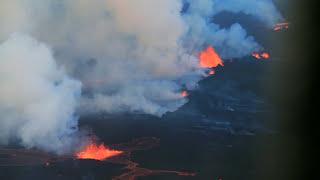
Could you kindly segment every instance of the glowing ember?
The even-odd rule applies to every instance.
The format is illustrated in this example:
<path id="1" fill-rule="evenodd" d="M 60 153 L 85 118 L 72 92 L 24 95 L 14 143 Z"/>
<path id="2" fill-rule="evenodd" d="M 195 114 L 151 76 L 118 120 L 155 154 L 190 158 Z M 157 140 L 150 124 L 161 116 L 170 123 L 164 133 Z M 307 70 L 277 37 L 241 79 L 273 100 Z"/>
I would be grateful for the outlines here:
<path id="1" fill-rule="evenodd" d="M 215 73 L 215 71 L 214 70 L 210 70 L 209 73 L 209 75 L 214 75 Z"/>
<path id="2" fill-rule="evenodd" d="M 269 59 L 270 58 L 270 54 L 266 52 L 262 52 L 264 53 L 261 53 L 261 57 L 265 59 Z"/>
<path id="3" fill-rule="evenodd" d="M 280 31 L 284 29 L 288 29 L 289 27 L 289 23 L 288 22 L 284 22 L 282 23 L 278 23 L 274 25 L 273 30 L 276 31 Z"/>
<path id="4" fill-rule="evenodd" d="M 92 144 L 87 145 L 83 150 L 75 154 L 78 159 L 88 159 L 103 160 L 111 157 L 116 156 L 122 153 L 122 151 L 114 150 L 110 149 L 103 144 L 98 145 L 94 143 L 90 143 Z"/>
<path id="5" fill-rule="evenodd" d="M 254 52 L 253 51 L 252 56 L 257 59 L 261 59 L 260 53 L 256 52 Z"/>
<path id="6" fill-rule="evenodd" d="M 259 59 L 269 59 L 270 58 L 270 54 L 266 52 L 253 52 L 252 55 L 254 58 Z"/>
<path id="7" fill-rule="evenodd" d="M 182 91 L 181 94 L 182 97 L 187 97 L 189 95 L 187 91 Z"/>
<path id="8" fill-rule="evenodd" d="M 216 52 L 214 48 L 210 46 L 209 47 L 200 53 L 199 58 L 200 62 L 200 66 L 204 68 L 213 68 L 218 66 L 219 65 L 224 66 L 222 61 L 218 54 Z"/>

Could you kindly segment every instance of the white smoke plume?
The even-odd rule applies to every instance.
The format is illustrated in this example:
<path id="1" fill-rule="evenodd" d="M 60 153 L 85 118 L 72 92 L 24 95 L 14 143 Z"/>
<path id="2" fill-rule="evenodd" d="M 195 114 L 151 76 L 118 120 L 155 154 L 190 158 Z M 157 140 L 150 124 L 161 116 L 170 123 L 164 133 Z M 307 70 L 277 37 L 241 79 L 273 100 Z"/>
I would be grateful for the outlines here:
<path id="1" fill-rule="evenodd" d="M 212 44 L 217 50 L 222 58 L 237 58 L 245 56 L 254 51 L 257 51 L 263 49 L 254 39 L 252 36 L 248 36 L 246 30 L 239 24 L 237 22 L 227 29 L 221 29 L 219 25 L 214 23 L 214 16 L 222 12 L 239 13 L 243 13 L 255 17 L 263 23 L 269 28 L 272 28 L 272 25 L 283 20 L 283 18 L 276 8 L 272 0 L 203 0 L 197 1 L 189 0 L 185 0 L 188 6 L 188 7 L 184 15 L 185 20 L 189 25 L 189 30 L 184 43 L 190 49 L 195 49 L 202 48 L 202 44 Z"/>
<path id="2" fill-rule="evenodd" d="M 18 141 L 23 145 L 30 148 L 37 147 L 48 151 L 52 151 L 60 153 L 70 150 L 75 139 L 73 137 L 77 130 L 77 120 L 74 114 L 75 107 L 81 90 L 81 83 L 70 78 L 65 74 L 63 70 L 57 66 L 48 47 L 25 35 L 14 34 L 6 41 L 0 44 L 0 112 L 1 116 L 0 131 L 0 142 L 6 144 L 10 140 Z"/>
<path id="3" fill-rule="evenodd" d="M 0 5 L 0 39 L 2 55 L 5 51 L 7 57 L 23 54 L 16 66 L 21 68 L 21 73 L 14 69 L 1 78 L 0 85 L 6 87 L 4 82 L 10 83 L 11 88 L 20 90 L 21 83 L 17 79 L 11 80 L 10 78 L 26 72 L 33 72 L 31 77 L 24 75 L 24 84 L 29 84 L 30 91 L 23 93 L 18 93 L 20 98 L 30 97 L 22 103 L 18 103 L 11 107 L 10 115 L 0 117 L 0 127 L 21 127 L 14 130 L 0 132 L 0 137 L 4 142 L 13 137 L 21 140 L 24 145 L 29 147 L 34 146 L 49 150 L 57 150 L 70 139 L 57 142 L 60 146 L 52 147 L 42 140 L 42 136 L 53 136 L 60 140 L 68 134 L 72 134 L 76 122 L 73 115 L 74 109 L 78 106 L 78 112 L 83 113 L 102 111 L 111 113 L 132 112 L 145 113 L 159 116 L 176 110 L 188 101 L 179 94 L 182 89 L 192 89 L 197 86 L 197 82 L 203 78 L 206 71 L 198 66 L 198 53 L 209 45 L 214 46 L 222 58 L 240 58 L 262 48 L 246 31 L 240 24 L 236 23 L 227 29 L 223 29 L 211 20 L 215 14 L 225 11 L 235 13 L 242 12 L 256 17 L 268 26 L 275 21 L 281 18 L 271 0 L 244 0 L 240 3 L 230 0 L 115 0 L 16 0 L 1 0 Z M 28 118 L 27 122 L 44 122 L 48 121 L 54 124 L 53 128 L 46 127 L 48 133 L 31 129 L 40 139 L 36 139 L 21 133 L 25 129 L 21 123 L 24 116 Z M 41 115 L 35 115 L 28 117 L 22 109 L 26 109 L 41 97 L 43 101 L 52 101 L 51 96 L 55 97 L 55 106 L 48 112 L 42 111 Z M 52 49 L 53 53 L 42 45 L 29 38 L 10 36 L 17 32 L 25 33 L 42 42 L 49 45 Z M 7 111 L 6 103 L 15 102 L 16 98 L 11 99 L 1 90 L 0 96 L 7 97 L 6 101 L 1 98 L 1 111 Z M 80 83 L 68 77 L 81 81 L 83 85 L 83 93 L 78 105 L 75 97 L 80 91 Z M 60 82 L 57 88 L 43 90 L 44 86 L 54 85 L 56 81 Z M 27 59 L 31 61 L 46 61 L 51 63 L 26 63 Z M 58 74 L 56 78 L 48 78 L 46 74 Z M 1 64 L 9 61 L 0 55 Z M 61 99 L 67 99 L 67 103 L 59 105 Z M 43 51 L 47 51 L 46 57 L 40 58 Z M 9 44 L 15 44 L 10 46 L 10 50 L 3 50 Z M 46 112 L 50 117 L 41 118 Z M 60 69 L 61 65 L 65 68 L 64 73 Z M 38 95 L 32 91 L 42 91 Z M 38 84 L 33 79 L 40 79 Z M 20 61 L 25 65 L 21 66 Z M 188 4 L 188 8 L 183 8 Z M 54 109 L 59 106 L 59 110 Z"/>

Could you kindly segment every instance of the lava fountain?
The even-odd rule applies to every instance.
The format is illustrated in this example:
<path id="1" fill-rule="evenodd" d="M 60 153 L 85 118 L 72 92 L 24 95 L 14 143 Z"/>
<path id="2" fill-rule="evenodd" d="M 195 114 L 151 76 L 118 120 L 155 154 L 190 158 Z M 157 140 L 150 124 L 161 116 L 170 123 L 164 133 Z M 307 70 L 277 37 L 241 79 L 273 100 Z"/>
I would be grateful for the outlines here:
<path id="1" fill-rule="evenodd" d="M 223 62 L 219 55 L 216 53 L 215 49 L 211 46 L 208 47 L 208 48 L 202 51 L 199 55 L 200 66 L 204 68 L 214 68 L 218 66 L 219 65 L 224 66 Z"/>
<path id="2" fill-rule="evenodd" d="M 98 144 L 91 142 L 93 143 L 91 143 L 84 147 L 84 149 L 76 153 L 75 155 L 77 159 L 89 159 L 100 160 L 104 160 L 108 158 L 122 154 L 123 152 L 118 150 L 114 150 L 109 148 L 103 144 L 98 145 Z"/>

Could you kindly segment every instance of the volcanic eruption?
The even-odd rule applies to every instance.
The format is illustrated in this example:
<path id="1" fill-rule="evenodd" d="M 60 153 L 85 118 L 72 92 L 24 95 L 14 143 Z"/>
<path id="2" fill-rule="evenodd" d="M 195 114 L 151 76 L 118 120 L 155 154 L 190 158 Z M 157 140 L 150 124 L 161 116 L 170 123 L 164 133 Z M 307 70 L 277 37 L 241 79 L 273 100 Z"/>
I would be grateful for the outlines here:
<path id="1" fill-rule="evenodd" d="M 289 28 L 289 23 L 274 23 L 284 21 L 271 0 L 258 1 L 244 0 L 239 3 L 235 0 L 224 0 L 220 1 L 210 0 L 160 0 L 156 1 L 144 0 L 135 1 L 129 0 L 101 0 L 79 1 L 62 0 L 57 2 L 53 1 L 35 1 L 3 0 L 0 7 L 0 90 L 0 143 L 6 145 L 13 143 L 28 149 L 35 149 L 52 153 L 59 157 L 71 154 L 77 159 L 92 159 L 104 162 L 108 161 L 126 165 L 129 172 L 118 179 L 152 174 L 171 173 L 182 175 L 195 175 L 181 172 L 140 168 L 131 158 L 132 149 L 119 148 L 92 141 L 79 150 L 83 142 L 83 133 L 78 118 L 83 115 L 94 114 L 100 115 L 105 113 L 109 115 L 117 114 L 134 115 L 153 115 L 160 119 L 167 113 L 173 113 L 188 102 L 189 92 L 197 89 L 199 83 L 203 78 L 216 73 L 216 68 L 224 65 L 224 60 L 233 58 L 238 59 L 251 55 L 257 59 L 270 59 L 270 53 L 260 51 L 264 48 L 246 30 L 240 23 L 236 22 L 228 27 L 221 26 L 215 22 L 215 15 L 221 12 L 242 13 L 256 18 L 269 27 L 275 24 L 273 30 L 278 31 Z M 35 157 L 28 152 L 14 151 L 20 153 L 22 157 Z M 47 160 L 47 155 L 39 156 L 41 162 Z"/>
<path id="2" fill-rule="evenodd" d="M 93 142 L 91 142 L 91 143 L 85 146 L 83 150 L 80 151 L 75 154 L 76 158 L 81 159 L 86 159 L 103 160 L 118 155 L 124 152 L 117 150 L 115 150 L 111 149 L 104 145 L 105 144 L 100 144 L 100 145 Z"/>
<path id="3" fill-rule="evenodd" d="M 1 160 L 5 159 L 5 165 L 0 160 L 0 166 L 25 166 L 30 165 L 37 166 L 41 165 L 47 168 L 53 167 L 57 164 L 75 158 L 81 161 L 84 159 L 88 159 L 100 161 L 102 163 L 109 163 L 116 164 L 124 166 L 124 171 L 119 175 L 114 176 L 112 179 L 115 180 L 134 180 L 139 177 L 142 177 L 154 175 L 166 175 L 189 176 L 196 176 L 196 172 L 182 171 L 169 170 L 159 169 L 150 169 L 142 167 L 136 162 L 132 160 L 132 156 L 133 152 L 147 150 L 151 149 L 160 145 L 160 139 L 153 137 L 142 137 L 144 138 L 133 139 L 132 141 L 123 143 L 110 145 L 110 147 L 105 146 L 104 144 L 97 144 L 93 140 L 80 151 L 76 152 L 73 157 L 67 156 L 58 156 L 40 151 L 30 150 L 20 149 L 22 150 L 12 149 L 4 149 L 0 148 L 0 152 Z M 118 149 L 120 150 L 113 150 Z"/>
<path id="4" fill-rule="evenodd" d="M 284 20 L 271 0 L 257 1 L 244 0 L 240 4 L 235 0 L 213 1 L 173 0 L 151 1 L 147 0 L 131 1 L 106 0 L 74 1 L 62 0 L 58 2 L 44 1 L 38 4 L 34 1 L 4 0 L 0 7 L 0 72 L 2 72 L 0 80 L 0 110 L 2 118 L 0 122 L 0 143 L 9 144 L 14 140 L 24 147 L 35 148 L 59 154 L 69 154 L 81 141 L 78 122 L 79 115 L 104 112 L 109 113 L 130 113 L 147 114 L 161 117 L 167 113 L 176 111 L 186 103 L 186 93 L 178 94 L 181 89 L 188 91 L 196 89 L 199 81 L 205 77 L 209 70 L 224 65 L 222 59 L 247 57 L 251 52 L 263 49 L 238 21 L 228 27 L 219 26 L 214 17 L 221 12 L 242 13 L 254 17 L 268 27 Z M 288 24 L 277 25 L 286 28 Z M 210 76 L 214 74 L 213 70 L 208 72 Z M 264 58 L 269 56 L 260 54 Z"/>
<path id="5" fill-rule="evenodd" d="M 199 65 L 203 68 L 214 68 L 220 65 L 223 66 L 225 66 L 224 65 L 220 57 L 212 46 L 209 46 L 199 54 Z"/>

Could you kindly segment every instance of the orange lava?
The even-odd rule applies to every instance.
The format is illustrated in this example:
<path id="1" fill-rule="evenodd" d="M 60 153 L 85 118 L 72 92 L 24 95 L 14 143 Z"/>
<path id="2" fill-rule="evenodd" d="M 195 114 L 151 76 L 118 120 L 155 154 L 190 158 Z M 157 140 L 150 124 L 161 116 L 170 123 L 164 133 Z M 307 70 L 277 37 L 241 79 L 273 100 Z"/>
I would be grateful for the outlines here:
<path id="1" fill-rule="evenodd" d="M 252 55 L 255 59 L 269 59 L 270 58 L 270 54 L 266 52 L 253 52 Z"/>
<path id="2" fill-rule="evenodd" d="M 212 46 L 209 46 L 209 47 L 201 52 L 199 56 L 200 66 L 204 68 L 213 68 L 218 66 L 219 65 L 224 66 L 224 65 L 221 59 Z"/>
<path id="3" fill-rule="evenodd" d="M 209 73 L 209 75 L 214 75 L 215 73 L 215 71 L 214 70 L 210 70 Z"/>
<path id="4" fill-rule="evenodd" d="M 256 52 L 254 52 L 253 51 L 252 56 L 257 59 L 261 59 L 260 53 Z"/>
<path id="5" fill-rule="evenodd" d="M 284 22 L 282 23 L 278 23 L 274 25 L 273 30 L 276 31 L 280 31 L 284 29 L 289 29 L 289 23 L 288 22 Z"/>
<path id="6" fill-rule="evenodd" d="M 261 53 L 261 57 L 264 59 L 269 59 L 270 58 L 270 54 L 266 52 L 262 52 L 264 53 Z"/>
<path id="7" fill-rule="evenodd" d="M 187 91 L 186 92 L 185 90 L 181 92 L 181 96 L 183 97 L 187 97 L 189 95 Z"/>
<path id="8" fill-rule="evenodd" d="M 81 151 L 76 153 L 76 158 L 81 159 L 89 159 L 102 160 L 115 156 L 119 155 L 124 152 L 116 150 L 114 150 L 110 149 L 103 144 L 98 145 L 94 143 L 90 143 Z"/>

